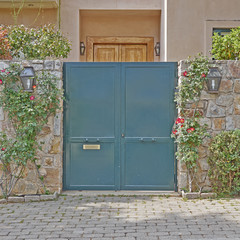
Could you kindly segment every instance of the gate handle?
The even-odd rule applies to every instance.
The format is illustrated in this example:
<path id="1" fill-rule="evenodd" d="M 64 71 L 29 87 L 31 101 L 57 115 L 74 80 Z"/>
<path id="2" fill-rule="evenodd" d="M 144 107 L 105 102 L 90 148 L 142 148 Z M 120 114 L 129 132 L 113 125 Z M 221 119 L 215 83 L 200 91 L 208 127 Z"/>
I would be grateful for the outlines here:
<path id="1" fill-rule="evenodd" d="M 98 137 L 95 141 L 95 139 L 91 139 L 85 138 L 85 142 L 100 142 L 100 139 Z"/>
<path id="2" fill-rule="evenodd" d="M 150 142 L 148 141 L 156 142 L 156 139 L 155 138 L 147 139 L 144 140 L 143 138 L 138 139 L 142 142 Z"/>

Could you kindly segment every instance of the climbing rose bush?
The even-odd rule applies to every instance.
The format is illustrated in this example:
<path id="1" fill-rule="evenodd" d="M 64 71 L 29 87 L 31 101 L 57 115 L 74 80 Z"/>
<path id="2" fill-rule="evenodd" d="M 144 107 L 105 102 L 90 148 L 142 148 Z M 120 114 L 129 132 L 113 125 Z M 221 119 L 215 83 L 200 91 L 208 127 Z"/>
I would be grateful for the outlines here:
<path id="1" fill-rule="evenodd" d="M 177 88 L 179 90 L 175 97 L 175 102 L 177 103 L 177 107 L 179 115 L 174 124 L 172 132 L 172 137 L 174 138 L 177 145 L 177 150 L 176 155 L 179 160 L 185 163 L 188 171 L 188 183 L 189 191 L 192 192 L 192 186 L 197 170 L 197 163 L 199 156 L 199 148 L 202 143 L 204 138 L 208 136 L 206 128 L 206 125 L 201 125 L 200 122 L 202 115 L 201 111 L 197 108 L 200 97 L 201 91 L 203 90 L 205 81 L 209 70 L 209 63 L 208 59 L 200 55 L 192 60 L 188 60 L 188 68 L 182 73 L 181 82 Z M 188 112 L 186 105 L 188 104 L 195 105 L 195 108 Z"/>

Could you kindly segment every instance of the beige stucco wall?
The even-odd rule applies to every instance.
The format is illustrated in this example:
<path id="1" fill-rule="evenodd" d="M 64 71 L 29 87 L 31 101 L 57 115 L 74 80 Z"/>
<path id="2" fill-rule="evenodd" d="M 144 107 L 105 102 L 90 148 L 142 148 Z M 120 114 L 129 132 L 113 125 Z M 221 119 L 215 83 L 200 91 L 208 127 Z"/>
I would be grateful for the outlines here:
<path id="1" fill-rule="evenodd" d="M 79 26 L 84 27 L 78 20 L 81 19 L 80 10 L 88 9 L 95 10 L 139 10 L 148 9 L 161 11 L 160 23 L 159 24 L 161 48 L 161 61 L 177 61 L 186 58 L 191 55 L 196 55 L 199 51 L 210 56 L 212 28 L 217 27 L 234 27 L 240 25 L 240 17 L 239 13 L 240 7 L 240 0 L 183 0 L 179 1 L 173 0 L 137 0 L 133 1 L 121 0 L 97 0 L 93 1 L 75 0 L 70 1 L 62 0 L 62 30 L 68 33 L 72 41 L 74 51 L 71 52 L 69 59 L 77 61 L 79 58 L 79 40 L 86 37 L 80 35 L 81 31 Z"/>
<path id="2" fill-rule="evenodd" d="M 26 26 L 32 27 L 51 23 L 56 24 L 57 24 L 58 13 L 58 9 L 31 9 L 27 8 L 29 9 L 22 9 L 19 14 L 17 20 L 17 24 L 23 24 Z M 2 8 L 1 10 L 1 2 L 0 5 L 0 24 L 11 25 L 11 24 L 15 24 L 13 16 L 13 11 L 12 9 Z"/>
<path id="3" fill-rule="evenodd" d="M 209 52 L 211 48 L 211 37 L 213 28 L 235 27 L 240 25 L 240 0 L 183 0 L 179 1 L 173 0 L 168 0 L 167 13 L 167 57 L 167 61 L 174 61 L 184 59 L 190 56 L 196 55 L 196 53 L 201 52 L 206 55 L 210 55 Z"/>
<path id="4" fill-rule="evenodd" d="M 83 0 L 61 0 L 61 8 L 60 12 L 61 28 L 64 33 L 72 42 L 72 50 L 67 61 L 80 61 L 79 46 L 80 41 L 85 39 L 87 34 L 96 35 L 104 34 L 121 35 L 128 35 L 131 31 L 133 35 L 154 35 L 155 41 L 159 39 L 161 44 L 161 52 L 160 61 L 176 61 L 195 55 L 199 52 L 209 55 L 209 51 L 211 48 L 211 40 L 212 30 L 214 27 L 219 28 L 240 26 L 240 0 L 130 0 L 93 0 L 89 1 Z M 42 9 L 41 14 L 34 25 L 39 25 L 47 23 L 57 23 L 58 19 L 58 9 Z M 26 9 L 19 15 L 18 22 L 28 25 L 32 25 L 38 13 L 38 9 Z M 1 1 L 0 3 L 0 23 L 9 24 L 13 23 L 10 9 L 1 9 Z M 106 16 L 93 17 L 92 19 L 84 13 L 89 13 L 89 9 L 94 12 L 99 11 L 99 15 L 104 13 L 108 13 Z M 143 13 L 148 10 L 161 13 L 157 21 L 151 13 L 147 18 Z M 109 17 L 109 11 L 121 11 L 126 13 L 124 17 L 115 16 Z M 128 14 L 130 10 L 142 10 L 138 12 L 142 17 L 136 16 L 134 21 Z M 159 62 L 159 57 L 154 59 Z M 85 61 L 84 56 L 81 61 Z M 101 13 L 100 14 L 100 10 L 105 10 Z M 114 17 L 117 21 L 113 22 Z"/>

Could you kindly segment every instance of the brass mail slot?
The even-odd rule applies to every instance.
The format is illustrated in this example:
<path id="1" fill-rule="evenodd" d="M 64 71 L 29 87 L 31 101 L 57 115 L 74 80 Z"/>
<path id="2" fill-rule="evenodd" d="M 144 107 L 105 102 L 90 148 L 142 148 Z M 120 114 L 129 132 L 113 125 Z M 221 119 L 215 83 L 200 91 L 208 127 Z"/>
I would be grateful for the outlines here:
<path id="1" fill-rule="evenodd" d="M 85 145 L 84 143 L 83 148 L 85 150 L 100 150 L 100 145 L 95 145 L 89 144 Z"/>

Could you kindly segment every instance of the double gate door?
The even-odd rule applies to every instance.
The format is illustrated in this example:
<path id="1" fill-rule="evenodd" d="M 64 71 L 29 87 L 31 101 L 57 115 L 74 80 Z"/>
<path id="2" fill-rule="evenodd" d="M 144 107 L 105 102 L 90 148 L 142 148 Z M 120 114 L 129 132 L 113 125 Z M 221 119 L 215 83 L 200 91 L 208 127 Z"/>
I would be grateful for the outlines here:
<path id="1" fill-rule="evenodd" d="M 65 93 L 66 97 L 64 120 L 64 189 L 75 190 L 174 190 L 176 180 L 175 176 L 174 145 L 170 135 L 174 117 L 174 105 L 173 101 L 175 81 L 176 63 L 64 63 Z"/>

